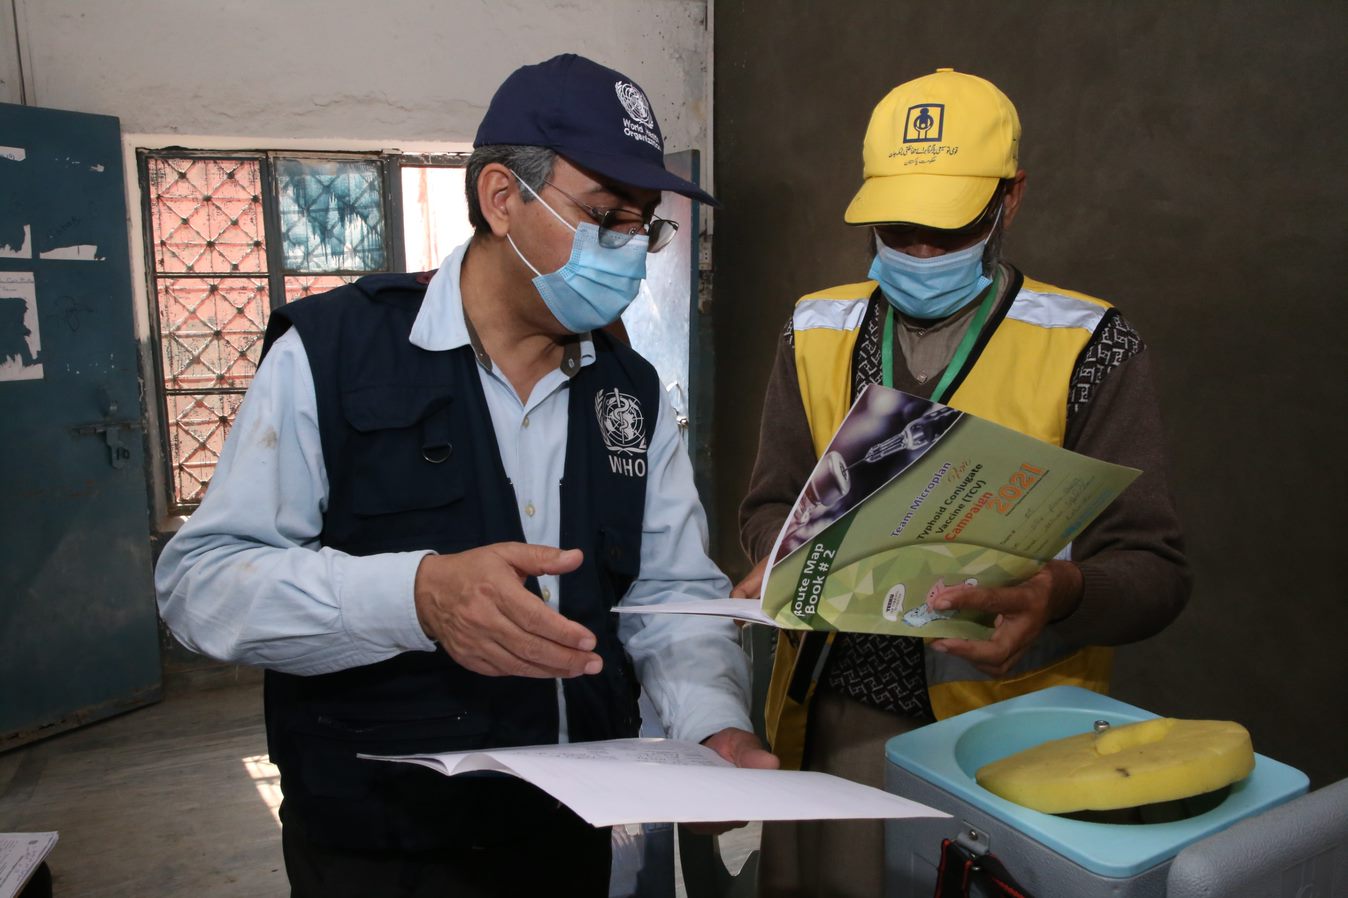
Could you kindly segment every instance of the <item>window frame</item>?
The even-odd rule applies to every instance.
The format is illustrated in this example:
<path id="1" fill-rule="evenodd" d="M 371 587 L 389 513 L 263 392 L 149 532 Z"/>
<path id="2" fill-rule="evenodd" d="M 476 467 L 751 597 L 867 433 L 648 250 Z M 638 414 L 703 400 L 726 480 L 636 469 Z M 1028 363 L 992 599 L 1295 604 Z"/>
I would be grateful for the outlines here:
<path id="1" fill-rule="evenodd" d="M 465 168 L 470 153 L 452 151 L 406 152 L 396 149 L 307 149 L 300 145 L 279 149 L 211 148 L 205 140 L 194 146 L 147 146 L 148 140 L 127 143 L 127 155 L 134 153 L 136 185 L 140 190 L 135 207 L 140 220 L 140 263 L 143 280 L 136 279 L 146 305 L 147 343 L 144 364 L 153 377 L 154 402 L 147 401 L 147 474 L 151 479 L 159 531 L 175 529 L 174 521 L 191 514 L 201 503 L 178 501 L 169 398 L 174 395 L 245 395 L 247 388 L 221 387 L 193 390 L 169 390 L 164 381 L 163 342 L 159 310 L 161 278 L 187 277 L 265 280 L 268 290 L 267 315 L 286 303 L 286 278 L 300 276 L 360 277 L 377 272 L 345 270 L 319 272 L 287 271 L 284 265 L 284 243 L 280 217 L 278 166 L 279 160 L 375 162 L 382 184 L 383 241 L 386 265 L 384 271 L 401 272 L 407 269 L 403 214 L 402 168 L 410 167 Z M 257 161 L 260 167 L 259 177 L 266 271 L 250 273 L 161 272 L 157 268 L 149 172 L 151 159 L 195 159 Z"/>

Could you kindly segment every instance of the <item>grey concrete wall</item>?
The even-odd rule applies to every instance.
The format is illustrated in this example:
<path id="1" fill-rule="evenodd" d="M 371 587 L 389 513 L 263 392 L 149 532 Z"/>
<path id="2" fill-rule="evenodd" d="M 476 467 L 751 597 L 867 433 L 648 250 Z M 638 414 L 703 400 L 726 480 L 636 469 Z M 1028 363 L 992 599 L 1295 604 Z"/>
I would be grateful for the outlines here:
<path id="1" fill-rule="evenodd" d="M 471 141 L 489 99 L 502 80 L 516 67 L 564 52 L 580 52 L 631 75 L 649 93 L 671 150 L 702 147 L 706 140 L 707 0 L 571 0 L 562 4 L 534 0 L 326 0 L 238 0 L 225 4 L 203 0 L 13 0 L 5 0 L 0 17 L 0 101 L 38 105 L 119 116 L 124 132 L 283 138 Z"/>
<path id="2" fill-rule="evenodd" d="M 810 289 L 865 277 L 864 236 L 841 223 L 844 208 L 861 180 L 861 140 L 872 106 L 895 84 L 945 65 L 989 77 L 1017 103 L 1023 122 L 1028 194 L 1009 244 L 1008 256 L 1034 277 L 1112 299 L 1139 329 L 1154 352 L 1172 463 L 1171 484 L 1186 525 L 1198 583 L 1188 611 L 1164 635 L 1120 651 L 1115 695 L 1162 714 L 1239 720 L 1252 730 L 1257 750 L 1307 771 L 1319 785 L 1348 775 L 1348 701 L 1345 697 L 1344 528 L 1344 250 L 1348 131 L 1344 117 L 1348 5 L 1328 2 L 1056 2 L 721 0 L 715 4 L 715 127 L 719 194 L 727 207 L 717 216 L 715 289 L 718 367 L 716 425 L 718 554 L 732 574 L 744 570 L 734 518 L 756 447 L 761 396 L 776 340 L 795 297 Z"/>

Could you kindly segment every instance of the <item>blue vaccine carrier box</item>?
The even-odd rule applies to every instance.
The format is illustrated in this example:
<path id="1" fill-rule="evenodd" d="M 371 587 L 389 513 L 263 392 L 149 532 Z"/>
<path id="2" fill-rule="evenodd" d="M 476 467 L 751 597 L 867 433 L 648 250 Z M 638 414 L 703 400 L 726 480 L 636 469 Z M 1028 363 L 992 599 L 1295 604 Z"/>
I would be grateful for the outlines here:
<path id="1" fill-rule="evenodd" d="M 976 784 L 975 772 L 986 764 L 1045 742 L 1091 731 L 1097 719 L 1117 726 L 1159 716 L 1127 704 L 1078 687 L 1055 687 L 977 709 L 893 738 L 886 745 L 886 789 L 953 815 L 950 819 L 891 820 L 885 823 L 886 898 L 930 898 L 934 891 L 943 839 L 957 840 L 976 854 L 992 853 L 1034 898 L 1165 898 L 1168 867 L 1183 848 L 1307 792 L 1308 778 L 1298 770 L 1256 753 L 1253 773 L 1230 787 L 1219 802 L 1188 818 L 1154 823 L 1098 823 L 1034 811 L 996 796 Z"/>

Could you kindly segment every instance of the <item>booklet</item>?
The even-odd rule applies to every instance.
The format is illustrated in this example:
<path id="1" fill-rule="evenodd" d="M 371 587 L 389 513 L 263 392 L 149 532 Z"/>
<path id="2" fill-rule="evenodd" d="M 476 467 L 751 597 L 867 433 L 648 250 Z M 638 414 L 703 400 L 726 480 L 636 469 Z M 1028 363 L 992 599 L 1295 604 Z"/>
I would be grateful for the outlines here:
<path id="1" fill-rule="evenodd" d="M 31 833 L 0 833 L 0 898 L 11 898 L 19 894 L 57 842 L 59 835 L 55 832 L 35 832 Z"/>
<path id="2" fill-rule="evenodd" d="M 942 591 L 961 584 L 994 587 L 1023 581 L 1056 556 L 1139 475 L 1139 471 L 1086 457 L 958 410 L 879 385 L 870 385 L 861 393 L 813 471 L 784 524 L 770 557 L 760 602 L 737 599 L 679 602 L 615 608 L 615 612 L 709 614 L 791 629 L 984 639 L 991 635 L 992 617 L 969 612 L 935 611 L 929 603 Z"/>
<path id="3" fill-rule="evenodd" d="M 359 756 L 369 760 L 419 764 L 446 775 L 504 773 L 524 779 L 556 798 L 594 826 L 665 822 L 723 822 L 764 820 L 877 819 L 950 816 L 942 812 L 890 793 L 827 774 L 806 771 L 738 769 L 708 747 L 691 742 L 667 739 L 633 738 L 606 741 L 402 756 Z"/>

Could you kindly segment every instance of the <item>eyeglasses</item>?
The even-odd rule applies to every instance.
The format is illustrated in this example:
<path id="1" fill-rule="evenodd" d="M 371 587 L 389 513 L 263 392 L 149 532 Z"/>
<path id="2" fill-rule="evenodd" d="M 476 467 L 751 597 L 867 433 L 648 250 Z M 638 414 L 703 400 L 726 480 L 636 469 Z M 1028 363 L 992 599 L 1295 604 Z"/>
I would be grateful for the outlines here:
<path id="1" fill-rule="evenodd" d="M 648 237 L 647 253 L 655 253 L 666 247 L 673 239 L 678 229 L 678 222 L 654 217 L 646 221 L 625 210 L 600 208 L 584 203 L 545 179 L 544 184 L 551 187 L 582 209 L 593 219 L 599 229 L 598 243 L 605 248 L 617 248 L 625 245 L 635 236 L 643 234 Z"/>

